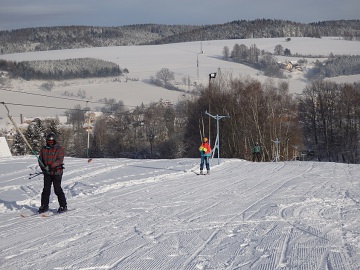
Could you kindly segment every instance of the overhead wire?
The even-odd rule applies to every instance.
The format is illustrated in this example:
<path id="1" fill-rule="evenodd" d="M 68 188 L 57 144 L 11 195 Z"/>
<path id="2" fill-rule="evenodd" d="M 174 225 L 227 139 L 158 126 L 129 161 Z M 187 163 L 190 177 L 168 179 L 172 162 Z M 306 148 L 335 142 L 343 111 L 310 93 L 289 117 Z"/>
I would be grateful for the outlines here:
<path id="1" fill-rule="evenodd" d="M 86 109 L 81 109 L 71 108 L 55 107 L 51 106 L 35 105 L 26 104 L 14 103 L 0 101 L 0 103 L 3 103 L 16 106 L 33 107 L 44 108 L 55 109 L 72 110 L 85 111 L 89 111 Z"/>
<path id="2" fill-rule="evenodd" d="M 75 101 L 82 102 L 94 103 L 99 104 L 108 105 L 108 104 L 103 102 L 97 101 L 84 100 L 72 98 L 64 97 L 52 96 L 44 94 L 32 93 L 27 92 L 23 91 L 14 90 L 4 89 L 0 88 L 0 91 L 5 91 L 9 92 L 25 94 L 39 96 L 45 97 L 58 99 Z M 136 107 L 138 106 L 130 105 L 125 105 L 125 104 L 122 106 L 129 107 Z"/>
<path id="3" fill-rule="evenodd" d="M 74 111 L 78 111 L 89 112 L 89 109 L 70 108 L 59 107 L 49 106 L 38 105 L 26 104 L 16 103 L 6 102 L 0 101 L 0 103 L 2 103 L 15 106 L 34 107 L 52 109 L 56 109 Z M 121 115 L 125 113 L 129 113 L 133 111 L 130 110 L 125 110 L 121 112 L 107 111 L 102 111 L 103 113 L 117 115 Z"/>
<path id="4" fill-rule="evenodd" d="M 0 87 L 0 91 L 4 91 L 18 93 L 26 94 L 30 95 L 46 97 L 58 99 L 69 100 L 73 101 L 84 102 L 84 100 L 74 99 L 76 98 L 60 97 L 47 95 L 45 94 L 31 93 L 23 91 L 16 90 L 2 89 Z M 105 103 L 93 101 L 89 101 L 85 100 L 90 103 L 94 103 L 105 104 Z"/>
<path id="5" fill-rule="evenodd" d="M 25 92 L 25 91 L 12 90 L 0 88 L 0 91 L 4 91 L 18 93 L 30 95 L 40 96 L 48 98 L 53 98 L 58 99 L 75 101 L 79 102 L 94 103 L 98 104 L 109 105 L 109 104 L 100 101 L 96 101 L 82 100 L 73 98 L 63 97 L 52 96 L 44 94 L 34 93 Z M 71 108 L 57 107 L 51 106 L 37 105 L 29 104 L 15 103 L 0 101 L 6 104 L 12 105 L 14 106 L 35 107 L 39 108 L 56 109 L 65 110 L 82 111 L 86 112 L 90 110 L 86 109 Z M 119 106 L 126 107 L 135 108 L 139 107 L 139 106 L 123 104 Z M 127 110 L 123 112 L 129 112 L 132 110 Z M 107 113 L 115 113 L 113 112 L 104 112 Z"/>

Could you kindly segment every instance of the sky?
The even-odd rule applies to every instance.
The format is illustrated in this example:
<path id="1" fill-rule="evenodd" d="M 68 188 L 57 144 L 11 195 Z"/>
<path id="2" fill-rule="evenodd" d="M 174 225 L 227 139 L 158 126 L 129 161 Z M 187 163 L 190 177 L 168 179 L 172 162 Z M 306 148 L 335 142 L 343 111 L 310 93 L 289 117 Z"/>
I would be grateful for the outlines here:
<path id="1" fill-rule="evenodd" d="M 29 180 L 29 174 L 39 170 L 35 156 L 0 158 L 0 269 L 58 269 L 102 269 L 195 270 L 218 269 L 228 270 L 293 269 L 311 270 L 316 269 L 349 270 L 360 269 L 360 225 L 359 220 L 360 188 L 358 178 L 360 174 L 360 165 L 305 161 L 253 162 L 237 159 L 220 159 L 220 165 L 214 159 L 210 175 L 197 175 L 200 159 L 151 160 L 133 159 L 94 159 L 89 163 L 84 159 L 66 157 L 62 186 L 67 198 L 69 212 L 58 215 L 54 213 L 58 207 L 57 199 L 53 192 L 50 198 L 50 210 L 44 217 L 34 214 L 40 205 L 40 196 L 42 188 L 42 174 Z"/>
<path id="2" fill-rule="evenodd" d="M 168 0 L 106 0 L 102 1 L 94 0 L 61 0 L 0 0 L 0 30 L 7 30 L 31 27 L 77 25 L 100 26 L 118 26 L 134 24 L 145 24 L 149 23 L 162 24 L 206 25 L 211 24 L 224 23 L 236 20 L 252 20 L 260 18 L 273 19 L 281 19 L 307 23 L 327 20 L 350 19 L 359 19 L 360 1 L 356 0 L 300 0 L 225 0 L 221 1 L 207 0 L 184 0 L 180 1 Z"/>

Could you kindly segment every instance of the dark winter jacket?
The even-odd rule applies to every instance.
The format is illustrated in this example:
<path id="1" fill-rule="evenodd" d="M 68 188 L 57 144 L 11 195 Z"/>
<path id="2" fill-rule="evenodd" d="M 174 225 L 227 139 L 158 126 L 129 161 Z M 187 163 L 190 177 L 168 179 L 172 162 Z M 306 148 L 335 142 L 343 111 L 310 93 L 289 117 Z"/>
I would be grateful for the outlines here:
<path id="1" fill-rule="evenodd" d="M 260 153 L 260 146 L 256 144 L 257 145 L 254 145 L 252 153 Z"/>
<path id="2" fill-rule="evenodd" d="M 56 144 L 52 145 L 47 145 L 42 148 L 40 152 L 39 159 L 43 162 L 44 166 L 49 166 L 49 171 L 47 172 L 51 175 L 62 175 L 63 173 L 64 150 L 61 146 L 59 146 L 61 145 Z M 45 174 L 46 170 L 45 169 L 39 161 L 39 164 L 41 168 L 44 172 Z"/>

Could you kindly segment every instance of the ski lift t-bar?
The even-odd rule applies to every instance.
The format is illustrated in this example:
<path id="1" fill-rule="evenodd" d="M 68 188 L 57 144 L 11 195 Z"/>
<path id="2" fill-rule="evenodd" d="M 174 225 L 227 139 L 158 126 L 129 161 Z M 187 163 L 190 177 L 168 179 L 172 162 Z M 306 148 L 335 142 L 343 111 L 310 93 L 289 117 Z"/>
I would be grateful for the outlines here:
<path id="1" fill-rule="evenodd" d="M 25 137 L 18 127 L 17 125 L 11 116 L 8 108 L 4 102 L 1 102 L 1 104 L 3 104 L 6 109 L 8 113 L 7 115 L 10 120 L 16 129 L 17 131 L 20 135 L 31 151 L 32 153 L 37 159 L 44 169 L 46 167 L 37 155 Z"/>

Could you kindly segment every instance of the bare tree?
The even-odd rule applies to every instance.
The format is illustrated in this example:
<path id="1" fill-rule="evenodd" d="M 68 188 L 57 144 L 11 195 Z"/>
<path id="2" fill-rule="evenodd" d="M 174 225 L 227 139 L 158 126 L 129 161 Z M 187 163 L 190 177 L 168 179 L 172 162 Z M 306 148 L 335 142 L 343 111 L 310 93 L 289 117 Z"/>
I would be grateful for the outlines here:
<path id="1" fill-rule="evenodd" d="M 278 55 L 282 55 L 284 52 L 283 46 L 279 44 L 280 45 L 276 45 L 274 51 L 274 53 Z"/>
<path id="2" fill-rule="evenodd" d="M 156 73 L 156 78 L 164 83 L 164 85 L 166 85 L 170 83 L 168 82 L 175 80 L 175 77 L 174 72 L 171 71 L 167 68 L 162 68 L 161 70 Z"/>
<path id="3" fill-rule="evenodd" d="M 358 148 L 359 124 L 359 105 L 360 96 L 359 88 L 356 88 L 356 84 L 352 85 L 339 85 L 335 83 L 326 81 L 316 81 L 303 91 L 303 97 L 299 103 L 299 113 L 302 126 L 305 146 L 309 149 L 314 150 L 318 160 L 358 163 L 358 157 L 356 152 Z"/>
<path id="4" fill-rule="evenodd" d="M 230 51 L 228 46 L 224 46 L 223 50 L 223 54 L 224 60 L 226 60 L 227 61 L 230 55 Z"/>
<path id="5" fill-rule="evenodd" d="M 108 143 L 109 139 L 109 129 L 106 118 L 104 117 L 100 117 L 100 118 L 96 120 L 93 132 L 93 138 L 94 136 L 93 145 L 94 143 L 93 149 L 97 156 L 103 156 L 103 155 L 105 151 L 105 147 Z"/>

